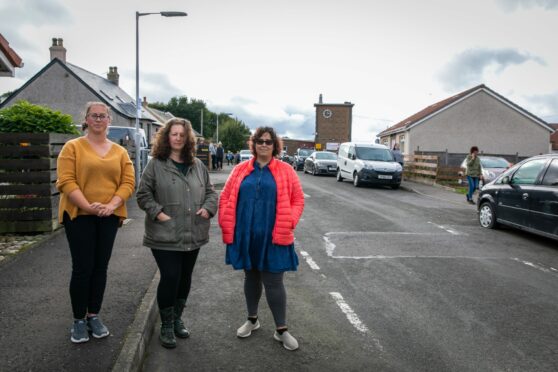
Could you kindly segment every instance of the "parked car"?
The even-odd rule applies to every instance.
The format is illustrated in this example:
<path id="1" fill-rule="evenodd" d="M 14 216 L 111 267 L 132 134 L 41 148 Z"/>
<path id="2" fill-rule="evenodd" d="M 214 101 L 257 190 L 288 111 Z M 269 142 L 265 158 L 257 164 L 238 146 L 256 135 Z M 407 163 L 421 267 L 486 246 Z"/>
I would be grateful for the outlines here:
<path id="1" fill-rule="evenodd" d="M 296 171 L 301 170 L 302 170 L 304 166 L 304 162 L 309 155 L 315 150 L 311 149 L 303 148 L 298 148 L 300 149 L 297 149 L 294 155 L 292 166 Z"/>
<path id="2" fill-rule="evenodd" d="M 326 151 L 315 151 L 309 156 L 305 159 L 303 170 L 304 173 L 308 172 L 315 176 L 319 174 L 336 175 L 337 165 L 337 155 L 334 153 Z"/>
<path id="3" fill-rule="evenodd" d="M 293 159 L 292 157 L 288 155 L 286 151 L 283 150 L 280 155 L 279 157 L 281 161 L 285 162 L 292 165 Z"/>
<path id="4" fill-rule="evenodd" d="M 253 156 L 251 150 L 240 150 L 239 155 L 240 162 L 251 159 Z"/>
<path id="5" fill-rule="evenodd" d="M 501 224 L 524 230 L 558 240 L 558 154 L 547 154 L 533 157 L 520 162 L 483 187 L 477 202 L 479 224 L 485 228 L 494 228 Z"/>
<path id="6" fill-rule="evenodd" d="M 363 183 L 383 185 L 388 185 L 395 189 L 399 188 L 401 181 L 403 168 L 400 164 L 396 162 L 391 151 L 386 146 L 379 144 L 359 144 L 352 142 L 341 143 L 339 149 L 337 163 L 337 181 L 341 182 L 344 179 L 352 180 L 355 187 L 360 187 Z"/>
<path id="7" fill-rule="evenodd" d="M 484 181 L 481 182 L 480 187 L 490 182 L 510 167 L 511 165 L 504 157 L 486 156 L 480 155 L 479 157 L 481 164 L 481 168 Z M 465 158 L 461 164 L 461 170 L 459 174 L 462 178 L 457 182 L 462 183 L 466 182 L 466 178 L 465 174 L 466 168 L 466 160 Z"/>

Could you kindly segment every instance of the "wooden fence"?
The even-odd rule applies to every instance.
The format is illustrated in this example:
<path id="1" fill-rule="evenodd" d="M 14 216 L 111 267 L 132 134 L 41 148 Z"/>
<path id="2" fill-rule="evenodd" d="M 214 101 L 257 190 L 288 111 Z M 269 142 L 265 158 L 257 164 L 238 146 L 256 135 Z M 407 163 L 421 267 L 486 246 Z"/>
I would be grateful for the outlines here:
<path id="1" fill-rule="evenodd" d="M 52 231 L 59 227 L 58 220 L 58 212 L 59 194 L 55 187 L 57 157 L 64 143 L 76 135 L 48 133 L 0 133 L 0 233 L 14 233 L 45 232 Z"/>
<path id="2" fill-rule="evenodd" d="M 404 179 L 408 180 L 432 185 L 436 184 L 440 184 L 453 187 L 461 185 L 464 177 L 461 174 L 461 167 L 450 167 L 439 164 L 438 156 L 434 155 L 406 155 L 404 158 Z"/>

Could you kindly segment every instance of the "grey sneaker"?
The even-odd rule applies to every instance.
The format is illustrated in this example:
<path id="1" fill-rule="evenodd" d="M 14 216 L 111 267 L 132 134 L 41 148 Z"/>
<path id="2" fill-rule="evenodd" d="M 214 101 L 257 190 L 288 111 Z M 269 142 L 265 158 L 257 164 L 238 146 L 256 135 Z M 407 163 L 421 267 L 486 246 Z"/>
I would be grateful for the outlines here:
<path id="1" fill-rule="evenodd" d="M 75 320 L 71 329 L 71 341 L 74 343 L 83 343 L 89 341 L 89 337 L 88 335 L 86 321 L 82 319 L 78 319 L 80 320 Z"/>
<path id="2" fill-rule="evenodd" d="M 280 342 L 282 342 L 284 348 L 291 351 L 298 349 L 298 343 L 296 339 L 287 331 L 283 332 L 283 334 L 280 334 L 276 331 L 274 334 L 274 339 Z"/>
<path id="3" fill-rule="evenodd" d="M 108 329 L 107 328 L 102 322 L 98 316 L 92 316 L 94 317 L 87 318 L 87 327 L 88 331 L 92 333 L 92 336 L 99 339 L 99 338 L 103 338 L 109 335 L 110 334 Z"/>
<path id="4" fill-rule="evenodd" d="M 260 324 L 258 319 L 254 324 L 249 320 L 247 320 L 237 331 L 237 337 L 243 338 L 248 337 L 251 335 L 252 331 L 256 330 L 260 328 Z"/>

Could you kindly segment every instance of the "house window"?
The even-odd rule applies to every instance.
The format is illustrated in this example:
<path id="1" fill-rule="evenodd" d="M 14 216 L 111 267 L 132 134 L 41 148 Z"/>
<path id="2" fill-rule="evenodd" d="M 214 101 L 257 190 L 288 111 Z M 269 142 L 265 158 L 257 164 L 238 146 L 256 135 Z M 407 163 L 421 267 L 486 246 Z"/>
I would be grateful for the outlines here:
<path id="1" fill-rule="evenodd" d="M 400 151 L 403 153 L 405 153 L 405 135 L 400 135 L 399 137 Z"/>

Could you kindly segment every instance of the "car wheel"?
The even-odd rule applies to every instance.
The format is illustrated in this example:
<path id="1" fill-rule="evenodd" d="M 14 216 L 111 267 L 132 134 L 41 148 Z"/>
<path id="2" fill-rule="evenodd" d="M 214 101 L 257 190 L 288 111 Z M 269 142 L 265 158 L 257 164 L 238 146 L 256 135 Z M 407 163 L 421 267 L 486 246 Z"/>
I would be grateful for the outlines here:
<path id="1" fill-rule="evenodd" d="M 493 204 L 487 201 L 481 203 L 481 205 L 479 209 L 479 213 L 478 218 L 479 218 L 479 222 L 482 227 L 492 229 L 497 227 L 495 210 Z"/>
<path id="2" fill-rule="evenodd" d="M 361 186 L 361 182 L 360 180 L 357 172 L 355 172 L 353 176 L 353 184 L 355 187 L 359 187 Z"/>
<path id="3" fill-rule="evenodd" d="M 306 165 L 304 165 L 302 170 L 304 175 L 305 174 L 307 173 Z"/>
<path id="4" fill-rule="evenodd" d="M 317 176 L 316 168 L 314 165 L 312 169 L 312 174 L 313 176 Z"/>
<path id="5" fill-rule="evenodd" d="M 337 169 L 336 179 L 338 182 L 342 182 L 343 181 L 343 177 L 341 175 L 341 170 L 339 169 Z"/>

